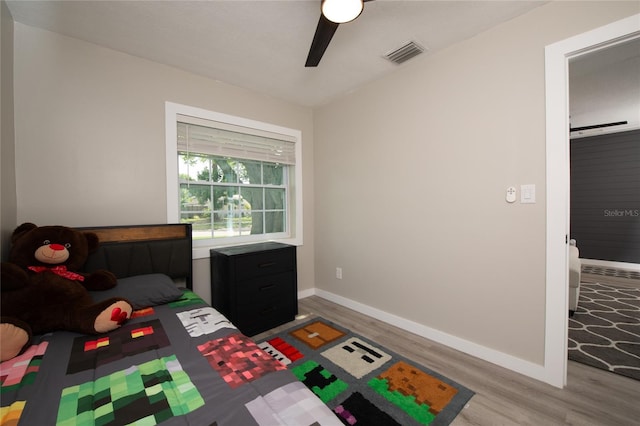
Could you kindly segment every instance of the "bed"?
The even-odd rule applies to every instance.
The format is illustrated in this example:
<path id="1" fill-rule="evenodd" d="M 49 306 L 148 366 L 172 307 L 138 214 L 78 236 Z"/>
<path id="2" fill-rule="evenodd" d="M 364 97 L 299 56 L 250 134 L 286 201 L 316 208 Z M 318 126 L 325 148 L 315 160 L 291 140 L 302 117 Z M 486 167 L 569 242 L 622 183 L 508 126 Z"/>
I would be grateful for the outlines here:
<path id="1" fill-rule="evenodd" d="M 78 228 L 98 234 L 101 246 L 86 262 L 84 270 L 109 269 L 119 278 L 116 289 L 92 293 L 95 299 L 106 298 L 113 294 L 130 299 L 135 309 L 130 320 L 118 329 L 102 335 L 85 335 L 63 331 L 33 337 L 31 346 L 19 356 L 1 364 L 1 425 L 218 425 L 281 425 L 342 424 L 326 405 L 322 402 L 284 366 L 260 349 L 252 340 L 241 333 L 223 316 L 193 292 L 190 225 L 181 224 L 154 225 Z"/>

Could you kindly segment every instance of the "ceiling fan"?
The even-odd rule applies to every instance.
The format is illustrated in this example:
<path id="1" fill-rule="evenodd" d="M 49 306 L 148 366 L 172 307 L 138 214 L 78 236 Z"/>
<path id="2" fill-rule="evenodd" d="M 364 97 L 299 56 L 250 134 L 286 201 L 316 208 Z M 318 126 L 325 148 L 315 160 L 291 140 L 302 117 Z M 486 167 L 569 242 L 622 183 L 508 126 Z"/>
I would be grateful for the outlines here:
<path id="1" fill-rule="evenodd" d="M 340 23 L 346 23 L 352 21 L 358 17 L 363 9 L 363 3 L 373 0 L 322 0 L 321 9 L 321 13 L 305 65 L 305 67 L 316 67 L 319 63 L 331 40 Z"/>

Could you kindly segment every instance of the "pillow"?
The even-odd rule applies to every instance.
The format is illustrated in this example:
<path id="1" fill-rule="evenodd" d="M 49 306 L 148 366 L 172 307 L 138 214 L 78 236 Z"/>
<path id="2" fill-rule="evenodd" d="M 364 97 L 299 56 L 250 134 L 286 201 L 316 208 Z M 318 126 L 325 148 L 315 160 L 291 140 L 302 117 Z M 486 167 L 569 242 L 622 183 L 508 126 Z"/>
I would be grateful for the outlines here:
<path id="1" fill-rule="evenodd" d="M 118 283 L 116 287 L 103 291 L 89 291 L 95 303 L 113 297 L 119 297 L 127 299 L 132 305 L 134 309 L 139 309 L 163 304 L 179 299 L 183 294 L 182 289 L 178 288 L 169 276 L 162 274 L 147 274 L 117 279 Z"/>

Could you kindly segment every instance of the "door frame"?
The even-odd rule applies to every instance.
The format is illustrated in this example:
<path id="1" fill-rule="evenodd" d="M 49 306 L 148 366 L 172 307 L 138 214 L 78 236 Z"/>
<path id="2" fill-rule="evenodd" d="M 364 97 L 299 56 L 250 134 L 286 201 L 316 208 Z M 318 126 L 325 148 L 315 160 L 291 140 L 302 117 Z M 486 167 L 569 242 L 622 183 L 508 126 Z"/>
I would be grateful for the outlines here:
<path id="1" fill-rule="evenodd" d="M 640 36 L 640 13 L 621 20 L 572 37 L 545 47 L 546 144 L 546 296 L 544 368 L 547 382 L 562 389 L 567 383 L 568 344 L 568 253 L 569 225 L 569 191 L 570 187 L 569 164 L 569 86 L 568 67 L 569 59 L 614 45 Z"/>

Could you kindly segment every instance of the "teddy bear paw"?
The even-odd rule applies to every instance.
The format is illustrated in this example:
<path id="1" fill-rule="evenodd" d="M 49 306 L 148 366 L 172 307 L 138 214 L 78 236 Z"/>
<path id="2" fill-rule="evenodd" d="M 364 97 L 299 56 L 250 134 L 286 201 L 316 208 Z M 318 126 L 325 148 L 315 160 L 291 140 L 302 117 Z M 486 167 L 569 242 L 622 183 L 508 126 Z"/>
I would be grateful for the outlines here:
<path id="1" fill-rule="evenodd" d="M 101 333 L 107 332 L 115 329 L 119 327 L 130 318 L 131 313 L 133 309 L 129 303 L 125 301 L 117 301 L 109 306 L 99 314 L 95 321 L 94 326 L 96 332 Z"/>
<path id="2" fill-rule="evenodd" d="M 31 339 L 30 333 L 20 326 L 10 323 L 0 323 L 0 361 L 5 361 L 13 358 L 20 354 L 23 349 Z"/>

